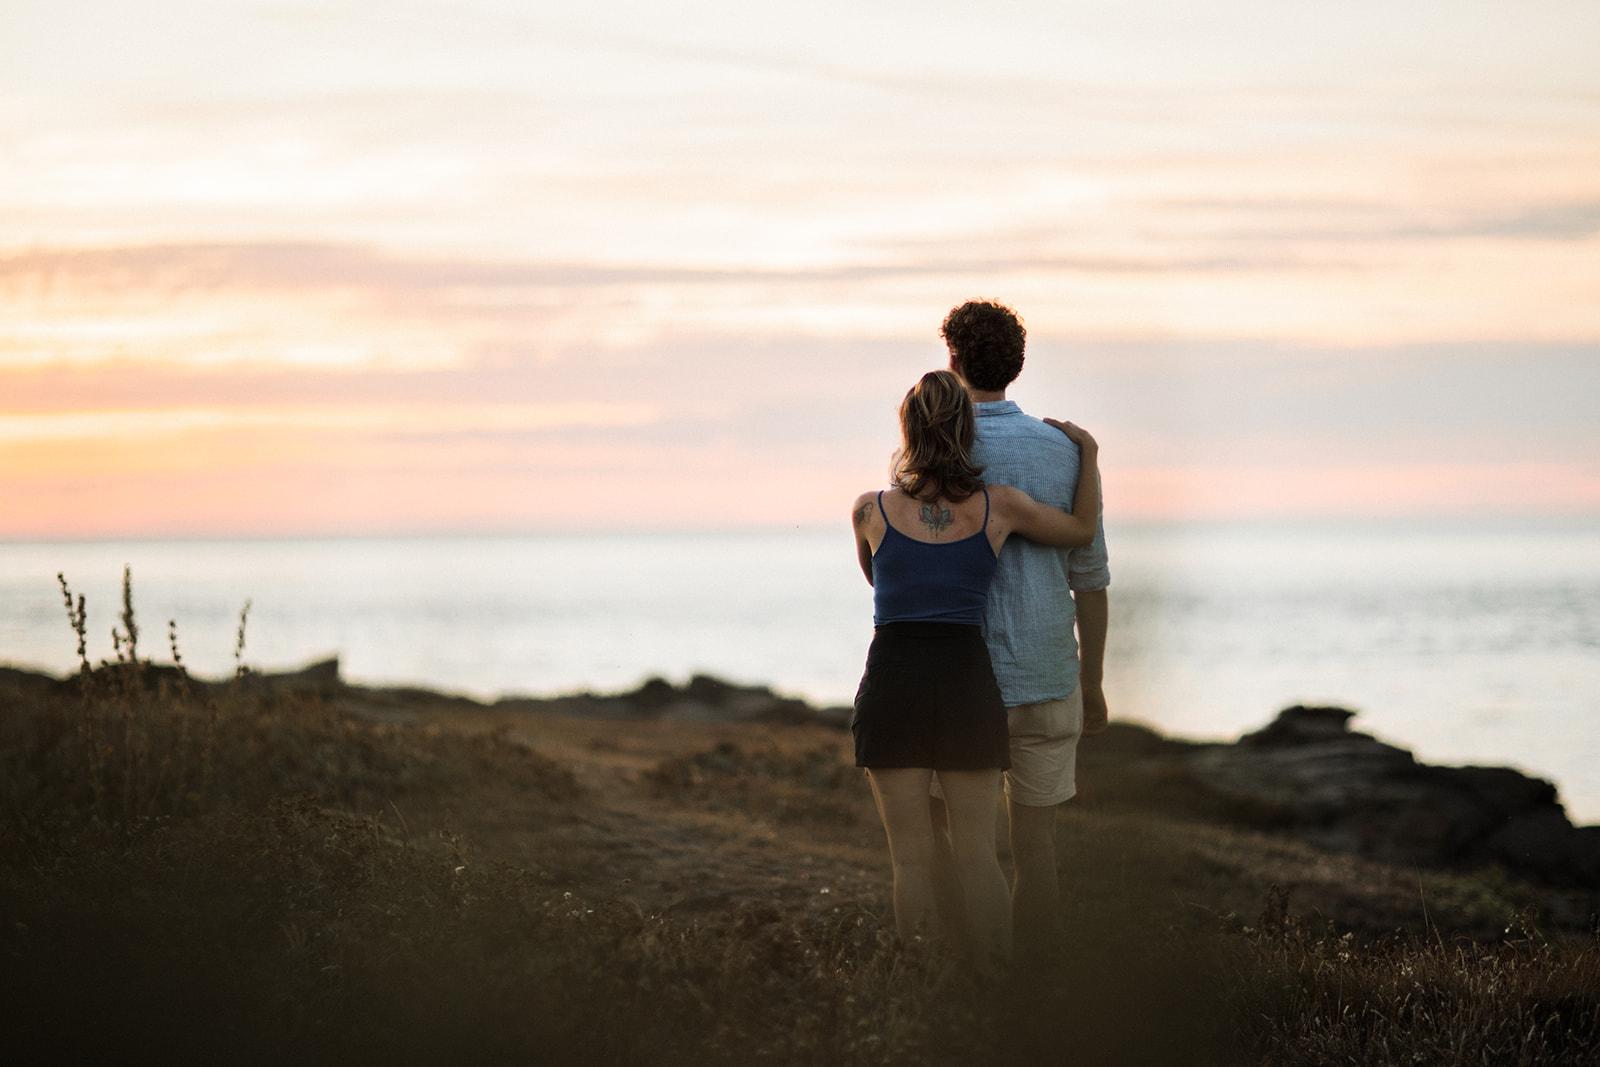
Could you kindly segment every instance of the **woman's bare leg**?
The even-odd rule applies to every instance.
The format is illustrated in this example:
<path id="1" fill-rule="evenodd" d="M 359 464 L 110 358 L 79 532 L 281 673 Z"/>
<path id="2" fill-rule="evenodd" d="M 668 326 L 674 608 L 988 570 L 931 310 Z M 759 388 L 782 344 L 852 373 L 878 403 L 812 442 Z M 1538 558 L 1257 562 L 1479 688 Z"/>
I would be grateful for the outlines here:
<path id="1" fill-rule="evenodd" d="M 930 815 L 933 826 L 934 848 L 932 867 L 935 899 L 940 923 L 953 948 L 969 956 L 971 951 L 967 943 L 967 908 L 960 882 L 950 838 L 948 815 L 942 795 L 930 798 Z"/>
<path id="2" fill-rule="evenodd" d="M 908 943 L 919 934 L 930 934 L 937 921 L 932 876 L 934 841 L 928 799 L 932 770 L 923 768 L 881 768 L 868 770 L 868 776 L 885 830 L 893 869 L 893 897 L 897 933 Z"/>
<path id="3" fill-rule="evenodd" d="M 977 968 L 987 973 L 1009 962 L 1012 955 L 1012 914 L 1008 887 L 997 857 L 996 827 L 1002 772 L 988 769 L 976 771 L 938 771 L 948 813 L 951 844 L 957 871 L 967 908 L 969 941 Z"/>

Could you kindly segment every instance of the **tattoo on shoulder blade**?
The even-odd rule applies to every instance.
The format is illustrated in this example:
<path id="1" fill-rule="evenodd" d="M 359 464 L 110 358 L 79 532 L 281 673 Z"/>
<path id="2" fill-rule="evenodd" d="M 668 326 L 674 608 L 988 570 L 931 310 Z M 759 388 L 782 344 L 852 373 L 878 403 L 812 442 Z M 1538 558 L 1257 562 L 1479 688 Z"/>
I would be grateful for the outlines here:
<path id="1" fill-rule="evenodd" d="M 856 510 L 853 517 L 854 525 L 859 526 L 865 525 L 871 513 L 871 502 L 863 502 Z"/>
<path id="2" fill-rule="evenodd" d="M 953 522 L 953 515 L 950 508 L 933 503 L 926 503 L 921 506 L 920 517 L 923 524 L 933 533 L 937 534 L 949 529 Z"/>

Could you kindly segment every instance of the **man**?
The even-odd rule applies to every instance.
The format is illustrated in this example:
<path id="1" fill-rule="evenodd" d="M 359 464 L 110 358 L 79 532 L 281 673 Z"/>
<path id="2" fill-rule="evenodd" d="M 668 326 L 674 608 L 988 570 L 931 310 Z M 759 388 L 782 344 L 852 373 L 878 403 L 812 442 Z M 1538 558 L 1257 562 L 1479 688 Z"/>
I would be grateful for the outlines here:
<path id="1" fill-rule="evenodd" d="M 1076 750 L 1080 736 L 1103 732 L 1108 716 L 1102 681 L 1109 577 L 1102 511 L 1093 544 L 1068 551 L 1013 538 L 1004 545 L 986 607 L 984 634 L 1009 718 L 1011 767 L 1004 777 L 1015 876 L 1012 893 L 1015 940 L 1019 949 L 1043 949 L 1054 943 L 1060 904 L 1054 836 L 1056 807 L 1076 794 Z M 1012 309 L 990 302 L 969 302 L 952 309 L 940 329 L 949 351 L 950 369 L 964 381 L 975 404 L 977 431 L 973 457 L 989 482 L 1016 486 L 1039 500 L 1070 510 L 1080 469 L 1078 447 L 1057 430 L 1024 413 L 1004 395 L 1023 367 L 1025 330 Z M 943 900 L 961 899 L 949 865 L 940 862 Z M 947 825 L 941 799 L 932 800 L 935 827 Z"/>

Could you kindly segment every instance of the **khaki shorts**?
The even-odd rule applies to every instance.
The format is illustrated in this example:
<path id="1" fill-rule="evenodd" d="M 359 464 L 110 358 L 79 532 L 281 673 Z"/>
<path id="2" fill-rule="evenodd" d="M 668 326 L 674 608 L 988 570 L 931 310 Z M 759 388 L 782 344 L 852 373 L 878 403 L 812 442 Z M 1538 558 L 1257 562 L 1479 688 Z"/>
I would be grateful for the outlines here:
<path id="1" fill-rule="evenodd" d="M 1082 688 L 1080 684 L 1070 695 L 1064 698 L 1008 708 L 1010 757 L 1012 765 L 1004 774 L 1005 792 L 1014 803 L 1025 806 L 1047 807 L 1064 802 L 1076 795 L 1076 758 L 1078 742 L 1082 735 L 1084 714 Z M 929 789 L 932 796 L 943 797 L 936 773 Z"/>
<path id="2" fill-rule="evenodd" d="M 1011 766 L 1005 775 L 1005 793 L 1014 803 L 1026 806 L 1049 806 L 1066 801 L 1076 794 L 1076 753 L 1083 729 L 1084 712 L 1082 688 L 1080 684 L 1065 698 L 1008 708 Z"/>

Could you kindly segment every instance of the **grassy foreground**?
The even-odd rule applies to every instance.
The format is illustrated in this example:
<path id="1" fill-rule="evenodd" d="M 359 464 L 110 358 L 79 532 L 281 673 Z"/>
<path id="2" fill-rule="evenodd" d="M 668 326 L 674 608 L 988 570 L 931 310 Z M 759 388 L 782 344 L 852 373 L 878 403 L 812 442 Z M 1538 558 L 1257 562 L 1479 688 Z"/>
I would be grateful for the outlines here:
<path id="1" fill-rule="evenodd" d="M 1503 878 L 1390 870 L 1258 835 L 1070 804 L 1061 821 L 1065 931 L 1060 962 L 997 988 L 975 988 L 937 947 L 898 945 L 891 933 L 881 835 L 842 736 L 823 728 L 582 721 L 574 718 L 444 712 L 391 721 L 319 698 L 282 696 L 245 678 L 208 688 L 142 659 L 130 602 L 114 662 L 87 669 L 67 692 L 0 692 L 0 1003 L 0 1060 L 7 1062 L 866 1063 L 1576 1064 L 1600 1062 L 1600 935 L 1545 932 L 1535 896 Z"/>

